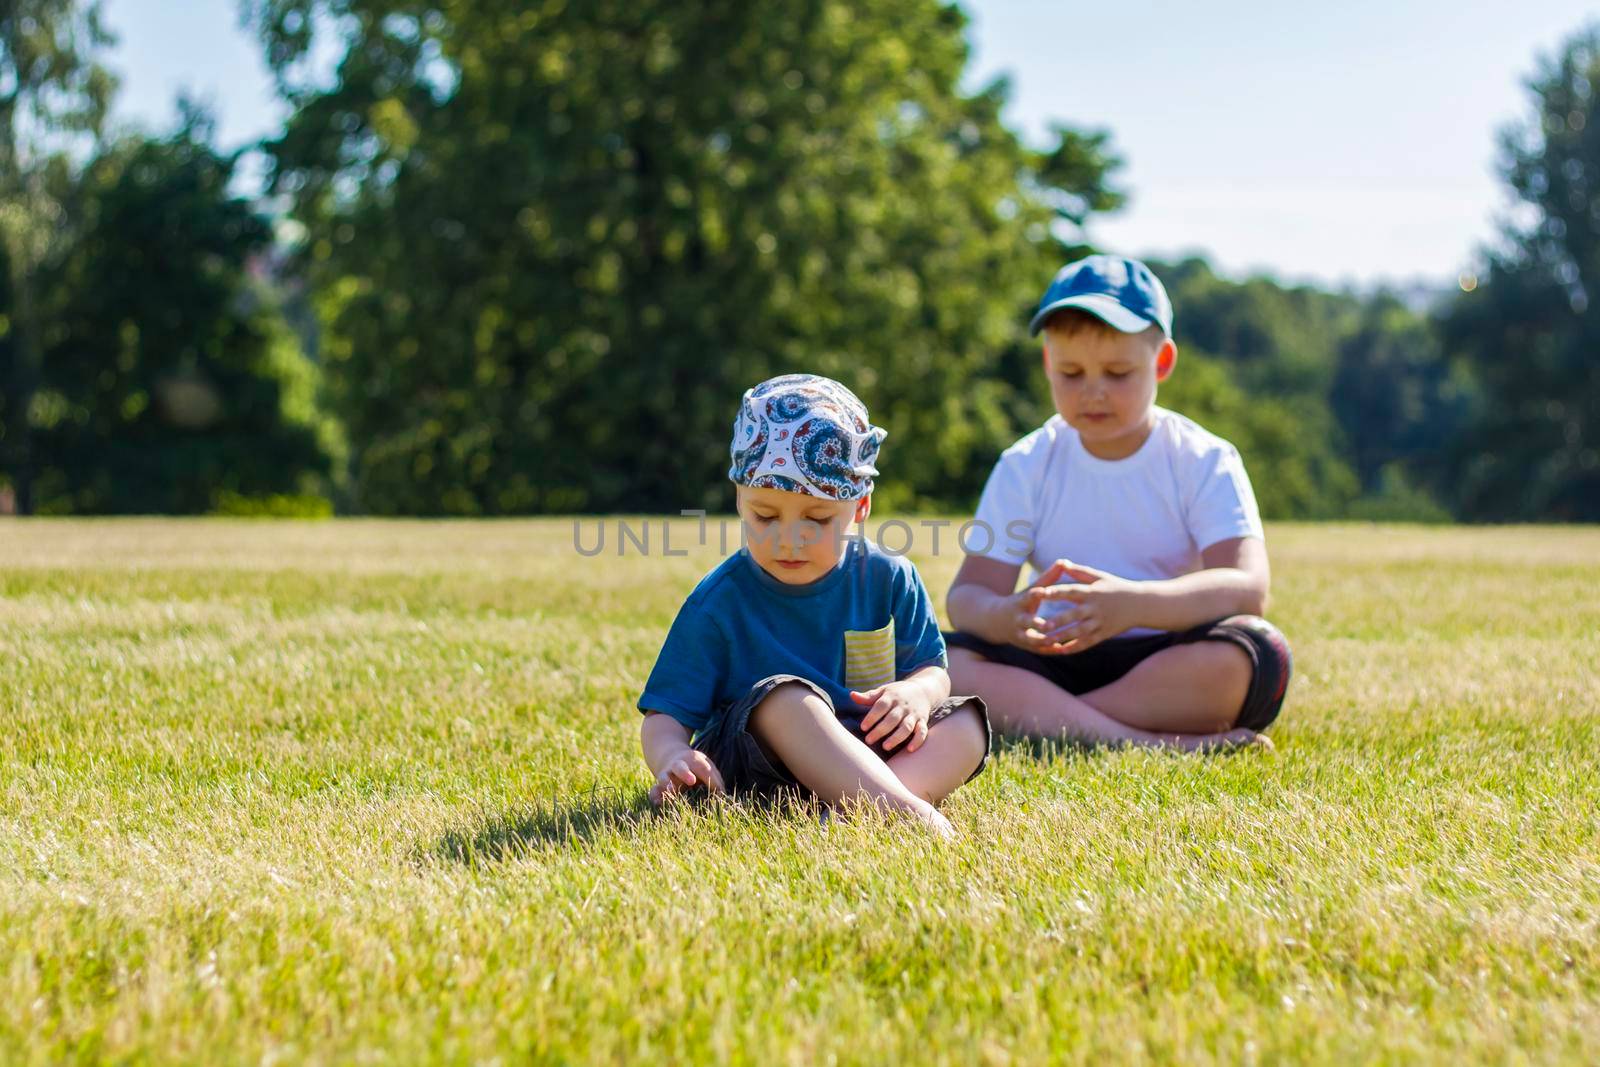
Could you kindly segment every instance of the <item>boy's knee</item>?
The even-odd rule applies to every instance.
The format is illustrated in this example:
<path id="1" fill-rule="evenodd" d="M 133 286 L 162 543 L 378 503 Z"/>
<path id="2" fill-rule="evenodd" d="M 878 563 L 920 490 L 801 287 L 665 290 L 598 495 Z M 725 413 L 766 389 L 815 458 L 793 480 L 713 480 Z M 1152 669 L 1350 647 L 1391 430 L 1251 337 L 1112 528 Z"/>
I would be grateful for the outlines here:
<path id="1" fill-rule="evenodd" d="M 1253 643 L 1286 673 L 1291 669 L 1292 653 L 1285 637 L 1279 629 L 1263 617 L 1252 615 L 1236 615 L 1222 621 L 1221 625 L 1230 626 L 1245 632 Z"/>
<path id="2" fill-rule="evenodd" d="M 1208 655 L 1210 669 L 1221 679 L 1231 683 L 1236 682 L 1242 685 L 1248 685 L 1253 672 L 1253 664 L 1249 653 L 1237 644 L 1222 642 L 1211 642 L 1198 647 Z"/>
<path id="3" fill-rule="evenodd" d="M 1251 687 L 1254 674 L 1254 664 L 1248 652 L 1237 644 L 1225 641 L 1207 641 L 1174 647 L 1164 654 L 1177 656 L 1183 664 L 1182 671 L 1198 692 L 1209 694 L 1205 704 L 1210 706 L 1211 714 L 1195 721 L 1190 728 L 1196 733 L 1219 733 L 1233 728 Z"/>
<path id="4" fill-rule="evenodd" d="M 1225 631 L 1230 639 L 1241 646 L 1248 645 L 1251 649 L 1244 654 L 1256 664 L 1256 669 L 1286 682 L 1292 670 L 1292 654 L 1283 633 L 1266 619 L 1253 615 L 1234 615 L 1215 624 L 1216 630 Z"/>
<path id="5" fill-rule="evenodd" d="M 774 688 L 751 712 L 747 727 L 749 732 L 763 740 L 770 734 L 777 719 L 790 720 L 799 715 L 816 720 L 832 720 L 834 716 L 831 706 L 810 687 L 799 682 L 786 682 Z"/>
<path id="6" fill-rule="evenodd" d="M 1232 727 L 1239 708 L 1243 705 L 1254 676 L 1255 666 L 1249 654 L 1237 646 L 1228 644 L 1217 644 L 1216 649 L 1221 661 L 1216 667 L 1222 688 L 1232 697 L 1237 695 L 1237 702 L 1230 700 L 1235 706 L 1229 714 L 1226 724 L 1222 729 L 1228 729 Z"/>
<path id="7" fill-rule="evenodd" d="M 1260 730 L 1271 722 L 1281 704 L 1292 666 L 1292 657 L 1282 633 L 1263 618 L 1253 615 L 1235 615 L 1213 624 L 1208 632 L 1211 639 L 1185 646 L 1189 655 L 1199 657 L 1197 679 L 1218 695 L 1222 708 L 1228 711 L 1225 721 L 1220 715 L 1213 727 L 1216 732 L 1239 726 Z"/>
<path id="8" fill-rule="evenodd" d="M 969 770 L 975 770 L 981 763 L 988 750 L 989 738 L 985 723 L 977 710 L 969 704 L 960 708 L 934 727 L 948 732 Z"/>
<path id="9" fill-rule="evenodd" d="M 1293 669 L 1292 653 L 1283 633 L 1265 619 L 1254 615 L 1236 615 L 1223 620 L 1215 625 L 1231 642 L 1236 642 L 1251 662 L 1251 677 L 1247 704 L 1240 717 L 1240 724 L 1253 729 L 1263 729 L 1275 719 L 1281 707 Z"/>

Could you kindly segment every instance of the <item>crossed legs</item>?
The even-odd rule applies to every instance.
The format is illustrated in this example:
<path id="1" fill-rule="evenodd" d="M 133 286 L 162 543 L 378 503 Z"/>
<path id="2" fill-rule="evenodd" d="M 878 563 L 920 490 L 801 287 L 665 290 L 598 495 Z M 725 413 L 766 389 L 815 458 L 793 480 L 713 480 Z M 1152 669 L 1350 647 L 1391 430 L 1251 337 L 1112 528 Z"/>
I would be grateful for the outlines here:
<path id="1" fill-rule="evenodd" d="M 972 708 L 963 708 L 930 727 L 926 740 L 916 752 L 901 751 L 885 761 L 838 720 L 832 707 L 810 688 L 795 682 L 778 686 L 752 711 L 747 728 L 760 744 L 784 763 L 797 780 L 829 805 L 847 806 L 864 801 L 911 814 L 943 835 L 951 833 L 950 825 L 934 806 L 963 782 L 982 761 L 987 739 L 981 720 Z"/>
<path id="2" fill-rule="evenodd" d="M 1243 650 L 1227 642 L 1205 641 L 1169 647 L 1148 657 L 1116 682 L 1077 697 L 1032 671 L 991 661 L 968 649 L 952 648 L 948 657 L 953 690 L 981 694 L 996 729 L 1004 733 L 1073 738 L 1090 742 L 1169 746 L 1187 749 L 1205 749 L 1252 742 L 1258 737 L 1253 731 L 1232 728 L 1251 681 L 1251 662 Z"/>

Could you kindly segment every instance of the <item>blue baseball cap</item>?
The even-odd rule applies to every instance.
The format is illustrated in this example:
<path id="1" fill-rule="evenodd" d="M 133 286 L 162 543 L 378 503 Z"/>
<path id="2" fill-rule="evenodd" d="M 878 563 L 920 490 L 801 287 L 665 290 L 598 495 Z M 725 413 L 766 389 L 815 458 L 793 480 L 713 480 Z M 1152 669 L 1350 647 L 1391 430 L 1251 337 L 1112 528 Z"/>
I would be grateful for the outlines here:
<path id="1" fill-rule="evenodd" d="M 1030 335 L 1037 335 L 1049 316 L 1062 308 L 1075 307 L 1090 312 L 1118 330 L 1128 333 L 1142 332 L 1153 324 L 1159 325 L 1167 336 L 1171 337 L 1172 307 L 1162 283 L 1143 262 L 1129 258 L 1096 254 L 1071 263 L 1060 270 L 1043 296 L 1029 327 Z"/>

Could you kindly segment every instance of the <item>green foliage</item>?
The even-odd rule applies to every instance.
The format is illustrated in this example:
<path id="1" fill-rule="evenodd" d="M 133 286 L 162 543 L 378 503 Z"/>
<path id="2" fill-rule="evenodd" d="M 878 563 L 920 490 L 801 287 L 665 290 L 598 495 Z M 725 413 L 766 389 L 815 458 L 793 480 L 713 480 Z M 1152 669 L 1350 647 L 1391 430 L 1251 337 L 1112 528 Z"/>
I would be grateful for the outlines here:
<path id="1" fill-rule="evenodd" d="M 1458 432 L 1470 405 L 1471 382 L 1444 358 L 1435 324 L 1404 307 L 1393 295 L 1381 293 L 1361 306 L 1355 328 L 1338 339 L 1338 362 L 1329 402 L 1344 432 L 1347 454 L 1365 491 L 1391 495 L 1399 483 L 1406 483 L 1405 495 L 1422 491 L 1400 468 L 1437 469 L 1445 446 Z"/>
<path id="2" fill-rule="evenodd" d="M 1203 259 L 1191 258 L 1178 263 L 1153 265 L 1166 283 L 1175 306 L 1174 328 L 1181 355 L 1177 376 L 1162 390 L 1163 403 L 1179 408 L 1240 447 L 1265 514 L 1282 518 L 1324 518 L 1360 514 L 1424 522 L 1438 517 L 1442 510 L 1429 489 L 1447 463 L 1447 446 L 1466 416 L 1472 385 L 1443 356 L 1433 323 L 1384 291 L 1367 296 L 1280 285 L 1260 276 L 1237 282 L 1218 277 Z M 1197 375 L 1192 368 L 1197 353 L 1205 364 Z"/>
<path id="3" fill-rule="evenodd" d="M 1361 305 L 1357 298 L 1304 286 L 1285 287 L 1266 277 L 1253 277 L 1239 283 L 1217 276 L 1203 259 L 1191 258 L 1172 264 L 1151 264 L 1167 287 L 1174 306 L 1174 330 L 1177 343 L 1225 358 L 1236 383 L 1253 394 L 1327 397 L 1338 359 L 1338 339 L 1352 330 Z"/>
<path id="4" fill-rule="evenodd" d="M 218 495 L 211 513 L 218 516 L 257 518 L 325 519 L 333 516 L 332 503 L 325 497 L 308 494 L 265 494 L 249 496 L 223 489 Z"/>
<path id="5" fill-rule="evenodd" d="M 666 510 L 726 503 L 726 439 L 739 392 L 769 375 L 803 369 L 836 377 L 857 389 L 886 428 L 884 494 L 898 505 L 967 504 L 977 494 L 993 456 L 1026 428 L 1014 415 L 1034 401 L 985 373 L 1064 252 L 1051 230 L 1118 203 L 1106 135 L 1064 130 L 1050 152 L 1030 152 L 1000 122 L 1003 82 L 963 97 L 964 18 L 954 6 L 923 0 L 863 4 L 729 0 L 694 7 L 613 1 L 527 7 L 475 0 L 426 11 L 392 0 L 265 0 L 251 8 L 298 107 L 274 152 L 277 184 L 308 231 L 304 265 L 320 305 L 329 391 L 348 430 L 357 505 L 376 513 L 485 514 L 535 511 Z M 333 88 L 293 83 L 313 27 L 338 21 L 350 34 Z"/>
<path id="6" fill-rule="evenodd" d="M 102 22 L 100 0 L 8 0 L 0 9 L 0 69 L 6 72 L 0 83 L 0 178 L 11 186 L 32 162 L 37 162 L 38 148 L 53 138 L 76 133 L 98 134 L 117 84 L 114 77 L 98 60 L 99 53 L 113 41 Z"/>
<path id="7" fill-rule="evenodd" d="M 1089 218 L 1125 202 L 1110 132 L 1057 127 L 1046 150 L 1030 149 L 1001 124 L 1005 80 L 964 95 L 965 16 L 938 0 L 716 2 L 694 10 L 611 1 L 533 6 L 469 0 L 431 8 L 393 0 L 251 0 L 245 5 L 295 111 L 272 151 L 275 185 L 305 233 L 289 294 L 241 274 L 269 245 L 263 220 L 224 191 L 233 163 L 216 157 L 203 132 L 74 155 L 61 147 L 93 142 L 113 84 L 95 59 L 106 40 L 95 4 L 32 0 L 0 11 L 0 50 L 19 72 L 0 102 L 0 482 L 15 483 L 24 510 L 196 511 L 310 493 L 375 513 L 482 514 L 724 507 L 727 426 L 739 391 L 770 374 L 809 369 L 850 383 L 889 429 L 879 506 L 897 511 L 970 507 L 997 453 L 1050 414 L 1035 344 L 1021 336 L 1028 309 L 1054 268 L 1090 249 L 1067 243 Z M 1444 504 L 1472 518 L 1600 518 L 1596 313 L 1588 305 L 1600 275 L 1596 37 L 1578 35 L 1531 83 L 1540 117 L 1505 135 L 1505 176 L 1537 218 L 1491 257 L 1482 285 L 1432 323 L 1387 293 L 1368 296 L 1220 277 L 1201 259 L 1154 265 L 1172 291 L 1182 362 L 1162 397 L 1240 447 L 1268 516 L 1438 518 Z M 341 35 L 338 79 L 326 86 L 303 77 L 315 32 Z"/>
<path id="8" fill-rule="evenodd" d="M 1404 464 L 1392 463 L 1379 470 L 1375 488 L 1351 504 L 1346 517 L 1373 522 L 1398 522 L 1440 524 L 1451 522 L 1453 517 L 1429 492 L 1414 483 Z"/>
<path id="9" fill-rule="evenodd" d="M 1532 217 L 1530 225 L 1508 229 L 1504 248 L 1490 252 L 1481 284 L 1456 300 L 1442 321 L 1444 349 L 1471 371 L 1483 392 L 1469 431 L 1455 446 L 1447 475 L 1462 515 L 1482 519 L 1600 520 L 1600 305 L 1600 85 L 1600 27 L 1574 35 L 1529 81 L 1536 118 L 1504 131 L 1503 175 Z"/>
<path id="10" fill-rule="evenodd" d="M 276 182 L 308 234 L 301 262 L 318 315 L 330 397 L 348 432 L 355 506 L 378 513 L 493 514 L 535 511 L 655 511 L 724 505 L 727 425 L 738 392 L 770 374 L 808 369 L 854 386 L 889 430 L 879 504 L 898 511 L 971 506 L 997 453 L 1050 414 L 1036 352 L 1020 329 L 1042 285 L 1061 262 L 1090 250 L 1060 239 L 1124 201 L 1109 133 L 1058 128 L 1048 151 L 1029 151 L 1000 123 L 1005 81 L 963 97 L 964 21 L 956 8 L 927 0 L 720 3 L 695 11 L 609 2 L 517 8 L 486 0 L 422 9 L 393 0 L 259 0 L 247 6 L 297 111 L 273 150 Z M 1172 292 L 1184 369 L 1163 396 L 1242 448 L 1267 514 L 1283 518 L 1344 515 L 1364 493 L 1378 511 L 1426 515 L 1471 389 L 1447 368 L 1430 324 L 1394 299 L 1219 278 L 1202 259 L 1156 265 Z M 335 84 L 314 85 L 300 76 L 316 31 L 337 26 L 345 41 Z"/>
<path id="11" fill-rule="evenodd" d="M 13 314 L 15 306 L 9 257 L 3 243 L 0 243 L 0 484 L 12 485 L 10 470 L 14 465 L 15 431 L 11 429 L 21 407 L 22 396 L 14 388 L 20 376 L 17 366 L 17 350 Z"/>
<path id="12" fill-rule="evenodd" d="M 250 206 L 227 192 L 235 163 L 209 146 L 210 130 L 193 114 L 182 128 L 164 140 L 132 137 L 109 146 L 88 165 L 69 192 L 78 233 L 47 274 L 41 309 L 43 370 L 31 410 L 37 456 L 39 508 L 51 512 L 204 512 L 221 491 L 249 495 L 314 491 L 329 465 L 319 433 L 313 374 L 248 271 L 269 246 L 268 226 Z"/>
<path id="13" fill-rule="evenodd" d="M 70 168 L 68 153 L 97 142 L 116 79 L 98 62 L 98 53 L 112 41 L 101 22 L 99 0 L 6 0 L 0 7 L 0 265 L 5 269 L 0 318 L 0 470 L 15 487 L 17 508 L 24 514 L 33 511 L 35 462 L 29 415 L 39 383 L 41 363 L 39 274 L 69 241 L 75 221 L 62 210 L 55 189 Z"/>

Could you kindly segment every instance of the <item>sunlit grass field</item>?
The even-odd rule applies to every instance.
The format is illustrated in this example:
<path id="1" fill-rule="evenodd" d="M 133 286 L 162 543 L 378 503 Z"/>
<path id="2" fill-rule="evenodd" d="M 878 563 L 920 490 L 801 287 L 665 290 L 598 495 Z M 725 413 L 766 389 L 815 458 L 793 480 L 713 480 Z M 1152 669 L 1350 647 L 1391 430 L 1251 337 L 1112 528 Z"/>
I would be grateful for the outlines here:
<path id="1" fill-rule="evenodd" d="M 649 555 L 617 556 L 613 520 L 602 556 L 579 555 L 569 521 L 470 523 L 139 521 L 0 522 L 0 1062 L 450 1063 L 1201 1062 L 1600 1062 L 1600 530 L 1273 526 L 1274 611 L 1298 658 L 1275 752 L 1209 757 L 1003 745 L 987 772 L 945 806 L 963 838 L 942 847 L 900 822 L 706 803 L 649 813 L 633 703 L 677 605 L 718 554 L 716 545 L 665 558 L 655 520 Z M 944 536 L 943 554 L 912 552 L 939 600 L 959 561 Z M 673 552 L 697 540 L 686 521 L 674 526 Z"/>

